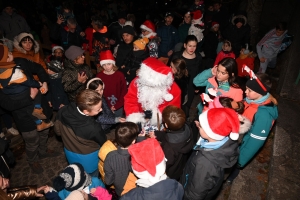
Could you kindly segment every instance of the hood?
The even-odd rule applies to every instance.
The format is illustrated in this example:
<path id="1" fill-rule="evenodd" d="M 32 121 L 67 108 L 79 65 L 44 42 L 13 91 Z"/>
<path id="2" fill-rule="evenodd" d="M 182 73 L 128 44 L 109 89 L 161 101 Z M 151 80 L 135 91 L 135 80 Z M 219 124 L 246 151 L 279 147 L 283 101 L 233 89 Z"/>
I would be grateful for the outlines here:
<path id="1" fill-rule="evenodd" d="M 263 109 L 267 111 L 273 119 L 274 120 L 276 120 L 278 117 L 278 112 L 277 105 L 272 101 L 271 103 L 261 106 L 259 106 L 258 110 L 262 110 Z M 276 102 L 277 103 L 276 99 L 274 98 Z"/>
<path id="2" fill-rule="evenodd" d="M 237 15 L 233 17 L 231 21 L 232 24 L 235 25 L 234 21 L 236 20 L 234 19 L 240 18 L 244 19 L 245 23 L 243 25 L 244 27 L 247 23 L 247 19 L 246 16 L 242 15 Z"/>
<path id="3" fill-rule="evenodd" d="M 166 134 L 167 139 L 170 143 L 171 146 L 175 146 L 177 151 L 184 154 L 190 152 L 194 145 L 193 135 L 191 131 L 191 130 L 187 124 L 185 124 L 184 130 L 170 132 Z"/>
<path id="4" fill-rule="evenodd" d="M 76 127 L 84 127 L 86 123 L 88 126 L 88 116 L 82 115 L 77 109 L 77 107 L 75 103 L 74 102 L 64 108 L 58 117 L 59 121 L 60 119 L 62 123 L 68 125 L 66 126 L 72 127 L 74 132 L 76 132 Z"/>
<path id="5" fill-rule="evenodd" d="M 16 36 L 13 41 L 14 48 L 18 50 L 18 51 L 23 53 L 26 54 L 28 53 L 23 49 L 23 48 L 19 46 L 20 40 L 23 38 L 18 38 L 18 36 Z M 39 51 L 39 43 L 35 40 L 34 39 L 35 44 L 34 53 L 38 53 Z"/>
<path id="6" fill-rule="evenodd" d="M 194 150 L 199 150 L 199 154 L 201 151 L 202 155 L 215 164 L 223 168 L 229 168 L 235 165 L 238 159 L 239 154 L 238 145 L 238 141 L 234 141 L 229 138 L 227 142 L 223 144 L 220 148 L 214 150 L 201 148 L 198 145 L 197 148 Z"/>

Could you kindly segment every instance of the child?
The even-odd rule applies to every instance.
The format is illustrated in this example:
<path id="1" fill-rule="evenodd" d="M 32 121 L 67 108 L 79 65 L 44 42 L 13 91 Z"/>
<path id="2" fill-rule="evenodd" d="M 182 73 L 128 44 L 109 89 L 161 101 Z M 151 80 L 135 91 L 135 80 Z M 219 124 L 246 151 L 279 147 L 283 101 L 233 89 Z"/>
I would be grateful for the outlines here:
<path id="1" fill-rule="evenodd" d="M 51 107 L 52 107 L 54 111 L 58 111 L 59 109 L 65 105 L 68 105 L 69 103 L 67 95 L 64 90 L 62 83 L 62 74 L 63 66 L 62 62 L 61 62 L 57 60 L 53 60 L 48 63 L 47 63 L 49 78 L 49 90 L 46 96 L 47 96 L 48 102 L 50 106 Z"/>
<path id="2" fill-rule="evenodd" d="M 74 163 L 69 165 L 58 175 L 58 176 L 54 178 L 53 183 L 53 188 L 57 191 L 60 198 L 63 199 L 67 198 L 70 193 L 75 190 L 82 190 L 86 193 L 89 194 L 91 189 L 99 186 L 105 189 L 105 185 L 103 183 L 100 179 L 96 177 L 92 177 L 88 174 L 84 170 L 82 165 L 78 163 Z"/>
<path id="3" fill-rule="evenodd" d="M 214 96 L 222 96 L 220 95 L 226 96 L 231 98 L 235 101 L 241 101 L 243 98 L 243 91 L 242 91 L 237 83 L 235 83 L 235 77 L 237 73 L 237 66 L 236 61 L 232 58 L 225 58 L 219 62 L 218 65 L 210 69 L 208 69 L 199 74 L 194 78 L 193 82 L 197 87 L 202 86 L 206 86 L 206 94 L 210 94 Z M 198 107 L 198 113 L 200 114 L 203 110 L 203 106 L 202 102 L 200 102 L 197 107 Z"/>
<path id="4" fill-rule="evenodd" d="M 187 161 L 194 144 L 193 136 L 192 132 L 190 128 L 186 123 L 186 119 L 184 111 L 178 107 L 169 105 L 163 110 L 162 115 L 162 119 L 164 123 L 166 130 L 164 131 L 155 131 L 154 134 L 157 140 L 161 142 L 161 145 L 167 160 L 166 165 L 166 173 L 168 176 L 170 178 L 178 180 L 182 174 L 183 169 Z"/>
<path id="5" fill-rule="evenodd" d="M 268 32 L 260 41 L 257 45 L 256 47 L 258 56 L 260 61 L 260 67 L 259 72 L 264 73 L 266 72 L 267 67 L 275 68 L 276 65 L 277 55 L 280 49 L 282 42 L 285 37 L 285 35 L 287 32 L 287 24 L 283 22 L 277 24 L 276 28 Z"/>
<path id="6" fill-rule="evenodd" d="M 235 59 L 235 55 L 232 50 L 231 42 L 227 40 L 226 40 L 223 42 L 222 49 L 218 54 L 215 60 L 214 64 L 215 65 L 213 66 L 218 65 L 219 62 L 223 59 L 229 57 Z"/>
<path id="7" fill-rule="evenodd" d="M 244 65 L 248 66 L 253 72 L 254 68 L 254 60 L 257 55 L 252 51 L 250 53 L 250 50 L 248 48 L 248 44 L 246 44 L 246 47 L 241 49 L 239 57 L 236 60 L 238 67 L 238 76 L 242 78 L 250 77 L 249 76 L 249 74 L 243 69 Z"/>
<path id="8" fill-rule="evenodd" d="M 138 39 L 133 42 L 133 46 L 134 46 L 133 50 L 129 56 L 125 59 L 124 64 L 125 65 L 122 65 L 120 70 L 122 71 L 126 79 L 127 83 L 128 86 L 132 80 L 136 77 L 137 70 L 139 69 L 142 62 L 144 60 L 148 57 L 149 57 L 149 53 L 147 48 L 146 47 L 149 41 L 150 40 L 146 37 L 143 38 L 139 39 Z"/>
<path id="9" fill-rule="evenodd" d="M 53 44 L 52 47 L 52 54 L 48 56 L 47 61 L 48 62 L 52 61 L 53 60 L 57 60 L 61 62 L 65 61 L 64 60 L 64 51 L 63 47 Z"/>
<path id="10" fill-rule="evenodd" d="M 107 51 L 101 51 L 100 56 L 100 64 L 101 66 L 104 70 L 98 73 L 97 77 L 101 79 L 106 86 L 106 90 L 104 92 L 104 96 L 110 108 L 114 113 L 116 118 L 117 117 L 122 117 L 123 115 L 124 97 L 127 92 L 126 81 L 124 76 L 121 71 L 117 71 L 117 67 L 115 65 L 115 60 L 110 50 L 105 50 Z"/>
<path id="11" fill-rule="evenodd" d="M 183 194 L 183 189 L 180 183 L 173 179 L 169 179 L 165 173 L 166 167 L 166 162 L 165 158 L 164 153 L 158 141 L 153 138 L 151 138 L 135 144 L 129 147 L 128 151 L 131 157 L 131 161 L 132 169 L 135 175 L 139 178 L 135 183 L 140 187 L 137 187 L 124 194 L 120 200 L 128 200 L 155 199 L 160 200 L 164 199 L 169 200 L 182 200 Z"/>
<path id="12" fill-rule="evenodd" d="M 239 120 L 234 110 L 227 108 L 214 108 L 204 112 L 199 116 L 199 120 L 196 124 L 199 130 L 200 138 L 197 143 L 192 154 L 187 163 L 180 181 L 184 188 L 184 199 L 213 199 L 222 185 L 224 178 L 224 169 L 234 166 L 238 158 L 239 153 L 237 140 L 239 136 Z"/>
<path id="13" fill-rule="evenodd" d="M 132 171 L 130 161 L 130 156 L 128 152 L 128 148 L 135 143 L 137 137 L 139 132 L 138 126 L 134 123 L 130 122 L 126 122 L 121 124 L 116 128 L 115 135 L 115 141 L 118 145 L 118 149 L 110 152 L 106 157 L 104 162 L 105 182 L 108 185 L 114 184 L 116 192 L 118 196 L 121 196 L 122 191 L 128 176 L 131 171 Z"/>
<path id="14" fill-rule="evenodd" d="M 191 6 L 189 10 L 192 12 L 198 10 L 200 10 L 203 14 L 205 10 L 204 0 L 194 0 L 194 4 Z"/>
<path id="15" fill-rule="evenodd" d="M 108 105 L 105 99 L 106 98 L 102 98 L 102 112 L 97 115 L 97 117 L 96 121 L 100 123 L 102 127 L 102 129 L 106 131 L 107 129 L 108 131 L 111 126 L 112 125 L 121 122 L 125 122 L 125 118 L 117 117 L 116 117 Z M 101 97 L 103 97 L 104 85 L 104 84 L 101 79 L 96 77 L 91 79 L 87 82 L 86 89 L 89 89 L 94 90 L 99 93 Z"/>
<path id="16" fill-rule="evenodd" d="M 33 110 L 27 112 L 32 112 L 32 117 L 35 122 L 37 126 L 37 131 L 41 131 L 46 129 L 53 125 L 51 122 L 47 123 L 43 120 L 47 119 L 43 112 L 41 105 L 41 93 L 46 93 L 47 91 L 47 84 L 48 78 L 43 68 L 41 68 L 39 64 L 32 62 L 27 61 L 27 59 L 17 58 L 15 60 L 11 52 L 9 52 L 7 46 L 0 44 L 0 64 L 1 68 L 0 75 L 0 81 L 1 89 L 3 93 L 11 96 L 16 99 L 20 99 L 24 98 L 24 95 L 28 95 L 31 87 L 36 88 L 40 88 L 40 91 L 36 97 L 33 102 L 34 106 Z M 32 74 L 38 74 L 41 82 L 34 80 Z"/>

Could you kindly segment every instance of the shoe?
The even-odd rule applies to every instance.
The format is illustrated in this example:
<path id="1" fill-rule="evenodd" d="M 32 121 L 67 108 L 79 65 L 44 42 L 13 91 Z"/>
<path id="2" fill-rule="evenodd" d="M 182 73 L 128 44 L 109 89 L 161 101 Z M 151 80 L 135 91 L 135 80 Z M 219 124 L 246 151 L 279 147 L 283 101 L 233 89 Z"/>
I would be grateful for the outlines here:
<path id="1" fill-rule="evenodd" d="M 16 129 L 12 127 L 8 129 L 7 128 L 7 132 L 15 136 L 18 135 L 19 135 L 19 131 Z"/>
<path id="2" fill-rule="evenodd" d="M 38 162 L 33 162 L 35 163 L 29 164 L 29 165 L 32 170 L 33 173 L 40 174 L 44 171 L 42 167 Z"/>
<path id="3" fill-rule="evenodd" d="M 0 134 L 0 138 L 1 138 L 5 139 L 5 135 L 2 131 Z"/>
<path id="4" fill-rule="evenodd" d="M 39 119 L 47 119 L 47 118 L 43 113 L 43 109 L 41 108 L 34 108 L 32 115 L 38 118 Z"/>
<path id="5" fill-rule="evenodd" d="M 51 157 L 56 157 L 60 155 L 61 154 L 53 150 L 49 149 L 48 148 L 45 154 L 41 154 L 39 155 L 39 159 L 43 159 Z"/>
<path id="6" fill-rule="evenodd" d="M 51 123 L 47 123 L 43 121 L 42 122 L 42 123 L 37 125 L 37 131 L 42 131 L 51 127 Z"/>

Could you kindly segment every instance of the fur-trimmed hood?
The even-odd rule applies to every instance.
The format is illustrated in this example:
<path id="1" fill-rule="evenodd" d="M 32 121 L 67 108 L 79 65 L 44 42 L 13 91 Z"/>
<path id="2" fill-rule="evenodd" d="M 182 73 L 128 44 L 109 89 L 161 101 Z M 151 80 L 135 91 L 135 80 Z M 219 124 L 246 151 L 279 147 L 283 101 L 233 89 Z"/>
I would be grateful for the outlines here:
<path id="1" fill-rule="evenodd" d="M 233 17 L 231 21 L 232 24 L 235 25 L 234 21 L 236 20 L 234 19 L 240 18 L 244 19 L 245 23 L 243 25 L 244 27 L 247 23 L 247 19 L 246 16 L 242 15 L 237 15 Z"/>
<path id="2" fill-rule="evenodd" d="M 21 33 L 15 37 L 13 41 L 13 44 L 16 49 L 21 52 L 25 54 L 27 54 L 27 52 L 21 47 L 19 45 L 20 42 L 23 38 L 28 36 L 32 38 L 35 44 L 33 45 L 35 45 L 34 49 L 34 53 L 38 53 L 39 51 L 39 43 L 35 40 L 34 39 L 33 35 L 29 33 Z"/>

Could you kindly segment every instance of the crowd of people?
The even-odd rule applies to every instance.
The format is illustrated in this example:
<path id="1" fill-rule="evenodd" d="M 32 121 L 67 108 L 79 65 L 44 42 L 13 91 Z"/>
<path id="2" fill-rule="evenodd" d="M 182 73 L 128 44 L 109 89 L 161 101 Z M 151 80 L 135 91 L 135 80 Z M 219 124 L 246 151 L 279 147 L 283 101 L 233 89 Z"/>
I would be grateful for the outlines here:
<path id="1" fill-rule="evenodd" d="M 6 133 L 1 128 L 0 193 L 10 199 L 20 199 L 45 196 L 49 200 L 70 199 L 190 199 L 214 199 L 224 181 L 224 169 L 231 168 L 231 173 L 225 181 L 230 184 L 255 156 L 264 144 L 274 123 L 278 116 L 276 100 L 269 92 L 273 84 L 266 73 L 267 67 L 276 67 L 276 58 L 287 32 L 287 25 L 282 22 L 264 36 L 257 45 L 255 54 L 250 45 L 250 27 L 247 22 L 247 12 L 237 11 L 232 17 L 227 8 L 218 1 L 195 0 L 182 15 L 182 22 L 177 28 L 173 23 L 175 12 L 164 12 L 163 22 L 155 22 L 148 18 L 141 24 L 136 24 L 132 5 L 115 7 L 110 4 L 109 9 L 98 10 L 94 8 L 88 23 L 92 25 L 82 29 L 78 22 L 82 21 L 68 1 L 55 9 L 56 21 L 51 23 L 46 16 L 41 17 L 48 37 L 52 44 L 50 56 L 44 48 L 46 40 L 42 40 L 25 19 L 10 2 L 5 2 L 0 20 L 1 43 L 0 48 L 0 102 L 1 118 L 6 128 Z M 38 160 L 64 154 L 69 164 L 57 175 L 51 186 L 9 188 L 10 166 L 8 161 L 13 158 L 7 146 L 7 135 L 17 135 L 21 133 L 23 139 L 28 163 L 33 173 L 39 174 L 45 172 Z M 58 152 L 47 147 L 48 131 L 53 128 L 58 137 L 62 138 L 63 152 Z M 190 116 L 190 111 L 195 95 L 201 95 L 197 108 L 197 117 Z M 254 61 L 257 56 L 260 62 L 259 69 L 255 71 Z"/>

